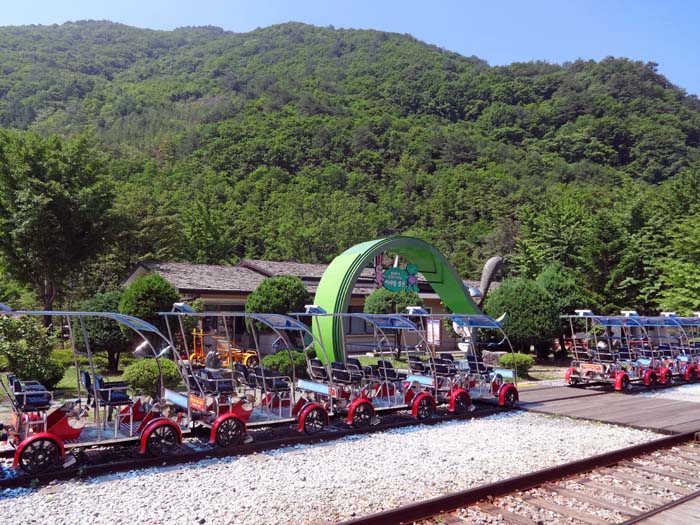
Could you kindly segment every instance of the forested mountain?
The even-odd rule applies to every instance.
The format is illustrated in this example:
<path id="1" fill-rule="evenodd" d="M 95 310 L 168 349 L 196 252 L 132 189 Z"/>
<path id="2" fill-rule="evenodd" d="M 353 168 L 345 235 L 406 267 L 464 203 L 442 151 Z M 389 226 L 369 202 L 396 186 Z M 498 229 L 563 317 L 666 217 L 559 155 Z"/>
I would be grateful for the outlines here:
<path id="1" fill-rule="evenodd" d="M 622 306 L 700 308 L 700 102 L 656 72 L 656 64 L 609 58 L 600 62 L 579 60 L 562 65 L 533 62 L 497 67 L 422 43 L 410 36 L 363 30 L 340 30 L 290 23 L 238 34 L 211 27 L 155 31 L 90 20 L 60 26 L 0 27 L 0 124 L 12 137 L 26 132 L 66 137 L 88 136 L 102 158 L 115 195 L 112 213 L 114 227 L 105 252 L 62 292 L 66 301 L 117 284 L 136 261 L 147 258 L 215 263 L 250 257 L 325 262 L 355 242 L 400 233 L 422 237 L 438 246 L 466 277 L 474 275 L 489 255 L 505 255 L 508 273 L 535 277 L 553 262 L 575 277 L 589 304 L 611 311 Z M 0 296 L 18 293 L 7 283 Z"/>

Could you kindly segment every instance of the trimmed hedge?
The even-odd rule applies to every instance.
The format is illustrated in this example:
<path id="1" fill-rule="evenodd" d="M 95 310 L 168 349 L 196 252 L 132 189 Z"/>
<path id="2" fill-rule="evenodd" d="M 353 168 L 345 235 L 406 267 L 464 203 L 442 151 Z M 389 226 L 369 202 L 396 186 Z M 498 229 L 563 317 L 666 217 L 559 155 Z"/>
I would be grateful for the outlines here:
<path id="1" fill-rule="evenodd" d="M 529 369 L 535 364 L 535 360 L 533 356 L 527 354 L 517 353 L 512 354 L 508 353 L 499 358 L 499 365 L 504 368 L 515 369 L 517 373 L 518 377 L 526 377 Z"/>
<path id="2" fill-rule="evenodd" d="M 148 358 L 135 361 L 125 369 L 122 380 L 129 383 L 131 387 L 155 398 L 158 398 L 159 382 L 158 366 L 154 359 Z M 174 362 L 168 359 L 161 359 L 160 361 L 163 373 L 163 382 L 165 388 L 174 388 L 178 386 L 181 381 L 181 377 Z"/>

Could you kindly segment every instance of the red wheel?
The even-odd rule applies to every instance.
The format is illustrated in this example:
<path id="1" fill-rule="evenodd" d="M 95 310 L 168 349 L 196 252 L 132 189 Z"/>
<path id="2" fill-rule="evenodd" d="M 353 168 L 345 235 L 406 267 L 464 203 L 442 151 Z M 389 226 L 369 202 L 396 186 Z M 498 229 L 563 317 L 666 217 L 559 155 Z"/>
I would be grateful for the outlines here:
<path id="1" fill-rule="evenodd" d="M 49 471 L 60 466 L 61 453 L 60 448 L 54 439 L 44 438 L 39 438 L 27 444 L 21 452 L 18 463 L 21 469 L 30 474 L 35 474 Z"/>
<path id="2" fill-rule="evenodd" d="M 306 415 L 303 422 L 303 428 L 305 433 L 310 434 L 314 434 L 318 433 L 322 431 L 325 425 L 326 416 L 324 412 L 321 408 L 312 408 Z"/>
<path id="3" fill-rule="evenodd" d="M 417 419 L 422 420 L 426 420 L 433 416 L 434 410 L 434 405 L 432 399 L 428 396 L 424 396 L 418 400 L 417 404 L 416 415 Z"/>
<path id="4" fill-rule="evenodd" d="M 175 428 L 168 424 L 160 424 L 152 429 L 149 433 L 147 439 L 146 448 L 151 455 L 158 457 L 168 455 L 173 453 L 180 447 L 180 438 L 179 434 Z"/>

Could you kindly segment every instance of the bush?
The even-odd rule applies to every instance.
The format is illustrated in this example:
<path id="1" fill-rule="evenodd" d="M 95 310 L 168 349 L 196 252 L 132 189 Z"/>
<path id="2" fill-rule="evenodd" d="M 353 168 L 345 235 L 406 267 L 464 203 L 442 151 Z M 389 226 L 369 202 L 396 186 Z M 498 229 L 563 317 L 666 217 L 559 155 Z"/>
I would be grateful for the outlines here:
<path id="1" fill-rule="evenodd" d="M 404 291 L 396 292 L 383 288 L 379 288 L 368 296 L 365 302 L 363 312 L 373 314 L 381 314 L 404 313 L 408 306 L 422 306 L 423 302 L 419 295 L 415 292 L 411 291 Z"/>
<path id="2" fill-rule="evenodd" d="M 135 390 L 139 390 L 146 394 L 155 398 L 159 397 L 159 380 L 158 367 L 155 359 L 148 358 L 135 361 L 125 369 L 122 380 L 128 382 Z M 163 382 L 165 388 L 175 388 L 180 383 L 181 379 L 180 375 L 174 362 L 168 359 L 161 359 L 160 361 L 163 373 Z"/>
<path id="3" fill-rule="evenodd" d="M 284 349 L 273 354 L 268 355 L 263 358 L 262 363 L 263 367 L 278 371 L 283 376 L 292 376 L 292 368 L 290 362 L 290 357 L 289 352 Z M 296 378 L 308 378 L 307 363 L 304 353 L 299 351 L 292 351 L 292 355 L 294 360 L 294 370 Z M 309 358 L 315 357 L 315 351 L 309 351 Z"/>
<path id="4" fill-rule="evenodd" d="M 148 322 L 154 325 L 163 331 L 165 330 L 164 322 L 158 312 L 171 310 L 174 303 L 179 300 L 179 295 L 170 283 L 156 273 L 150 273 L 135 280 L 123 292 L 118 308 L 120 313 L 136 317 Z"/>
<path id="5" fill-rule="evenodd" d="M 515 369 L 518 377 L 526 377 L 529 369 L 534 365 L 535 359 L 530 355 L 519 353 L 509 353 L 502 356 L 499 360 L 499 365 L 504 368 L 511 369 Z"/>
<path id="6" fill-rule="evenodd" d="M 485 308 L 486 313 L 493 317 L 500 317 L 504 312 L 508 314 L 503 326 L 504 331 L 517 351 L 529 352 L 530 346 L 551 341 L 557 336 L 560 322 L 554 298 L 541 286 L 533 280 L 522 278 L 510 278 L 503 281 L 500 287 L 491 293 L 486 299 Z"/>
<path id="7" fill-rule="evenodd" d="M 28 317 L 16 318 L 0 316 L 0 352 L 7 360 L 7 366 L 10 371 L 21 380 L 37 380 L 49 390 L 54 389 L 65 373 L 66 367 L 58 360 L 51 358 L 52 350 L 56 343 L 56 339 L 37 321 Z"/>
<path id="8" fill-rule="evenodd" d="M 285 314 L 291 312 L 303 312 L 305 304 L 311 303 L 311 298 L 303 283 L 298 277 L 292 276 L 280 276 L 265 279 L 258 286 L 253 293 L 250 294 L 246 302 L 245 311 L 251 313 L 272 313 Z"/>

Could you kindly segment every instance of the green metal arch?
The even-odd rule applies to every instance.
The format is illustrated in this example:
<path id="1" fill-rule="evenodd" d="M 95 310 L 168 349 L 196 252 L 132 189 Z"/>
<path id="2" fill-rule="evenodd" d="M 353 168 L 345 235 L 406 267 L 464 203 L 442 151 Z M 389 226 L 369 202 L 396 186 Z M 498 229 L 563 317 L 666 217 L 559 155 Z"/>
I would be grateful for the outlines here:
<path id="1" fill-rule="evenodd" d="M 386 251 L 394 252 L 403 258 L 417 264 L 420 271 L 443 301 L 454 313 L 477 314 L 480 310 L 471 298 L 459 275 L 443 255 L 427 242 L 412 237 L 398 236 L 361 243 L 350 248 L 335 258 L 323 274 L 315 296 L 315 303 L 330 313 L 347 313 L 354 286 L 361 273 L 376 256 Z M 313 324 L 314 335 L 323 341 L 328 357 L 334 360 L 343 361 L 343 330 L 341 317 L 318 317 Z M 323 357 L 319 351 L 319 357 Z"/>

